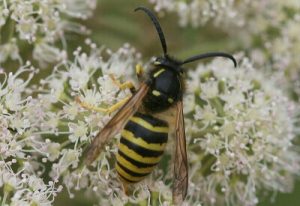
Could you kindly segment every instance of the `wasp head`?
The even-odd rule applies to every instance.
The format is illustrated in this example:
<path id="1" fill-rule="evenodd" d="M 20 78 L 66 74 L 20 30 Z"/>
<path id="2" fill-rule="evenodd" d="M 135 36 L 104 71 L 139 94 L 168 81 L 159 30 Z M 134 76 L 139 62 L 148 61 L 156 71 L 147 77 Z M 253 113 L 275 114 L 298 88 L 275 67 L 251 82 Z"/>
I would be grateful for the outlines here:
<path id="1" fill-rule="evenodd" d="M 175 59 L 175 58 L 170 57 L 167 55 L 163 56 L 161 56 L 156 58 L 153 63 L 156 66 L 158 66 L 175 71 L 177 73 L 183 73 L 183 69 L 184 70 L 181 66 L 183 62 Z"/>

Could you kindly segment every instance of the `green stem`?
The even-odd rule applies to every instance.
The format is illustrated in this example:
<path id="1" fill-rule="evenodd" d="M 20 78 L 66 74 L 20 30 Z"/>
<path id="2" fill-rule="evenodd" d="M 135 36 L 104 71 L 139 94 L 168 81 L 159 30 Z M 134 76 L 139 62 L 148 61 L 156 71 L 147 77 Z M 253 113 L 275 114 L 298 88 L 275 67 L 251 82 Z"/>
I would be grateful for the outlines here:
<path id="1" fill-rule="evenodd" d="M 200 173 L 205 176 L 206 176 L 207 171 L 211 165 L 212 165 L 215 160 L 214 156 L 210 156 L 208 160 L 207 159 L 205 163 L 204 161 L 202 168 L 201 166 Z"/>
<path id="2" fill-rule="evenodd" d="M 9 195 L 10 191 L 9 190 L 5 190 L 4 188 L 4 192 L 3 199 L 1 205 L 1 206 L 5 206 L 6 200 Z"/>
<path id="3" fill-rule="evenodd" d="M 62 99 L 64 101 L 69 101 L 70 102 L 75 100 L 73 99 L 72 99 L 64 92 L 62 92 L 59 99 Z"/>
<path id="4" fill-rule="evenodd" d="M 63 148 L 72 142 L 69 141 L 71 140 L 68 140 L 60 144 L 60 147 Z"/>
<path id="5" fill-rule="evenodd" d="M 3 38 L 1 39 L 3 44 L 10 42 L 14 34 L 15 28 L 15 26 L 16 22 L 14 20 L 10 19 L 9 18 L 7 24 L 4 28 L 5 30 L 1 32 Z"/>
<path id="6" fill-rule="evenodd" d="M 148 204 L 147 200 L 144 200 L 140 202 L 137 204 L 140 206 L 147 206 Z"/>
<path id="7" fill-rule="evenodd" d="M 9 26 L 8 40 L 6 41 L 9 42 L 12 38 L 14 34 L 15 26 L 15 23 L 16 25 L 15 21 L 11 20 Z"/>
<path id="8" fill-rule="evenodd" d="M 152 206 L 158 206 L 159 204 L 159 193 L 157 192 L 152 192 L 151 196 L 152 202 Z"/>
<path id="9" fill-rule="evenodd" d="M 211 104 L 216 110 L 219 116 L 223 117 L 224 115 L 223 105 L 222 104 L 219 98 L 217 97 L 215 98 L 213 98 L 209 100 Z"/>

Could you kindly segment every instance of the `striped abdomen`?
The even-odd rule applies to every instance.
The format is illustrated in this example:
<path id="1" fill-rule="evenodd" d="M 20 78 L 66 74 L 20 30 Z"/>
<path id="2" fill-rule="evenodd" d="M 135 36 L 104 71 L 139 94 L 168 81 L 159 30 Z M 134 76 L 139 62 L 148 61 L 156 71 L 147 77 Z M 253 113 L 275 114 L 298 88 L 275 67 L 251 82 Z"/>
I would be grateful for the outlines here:
<path id="1" fill-rule="evenodd" d="M 168 136 L 168 124 L 165 122 L 150 115 L 138 113 L 131 117 L 121 133 L 121 137 L 117 157 L 116 169 L 120 178 L 124 181 L 128 183 L 135 183 L 140 181 L 146 177 L 154 168 L 160 160 L 164 151 L 167 142 Z"/>

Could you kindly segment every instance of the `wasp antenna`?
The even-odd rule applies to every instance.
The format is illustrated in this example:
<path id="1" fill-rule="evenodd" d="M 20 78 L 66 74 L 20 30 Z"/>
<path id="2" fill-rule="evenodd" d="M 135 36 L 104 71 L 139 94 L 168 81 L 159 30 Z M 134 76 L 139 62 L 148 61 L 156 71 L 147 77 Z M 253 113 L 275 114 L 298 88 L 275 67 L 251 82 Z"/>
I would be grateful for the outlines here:
<path id="1" fill-rule="evenodd" d="M 212 53 L 207 53 L 194 56 L 189 58 L 185 60 L 184 60 L 182 64 L 190 63 L 191 62 L 202 59 L 213 57 L 223 57 L 231 59 L 233 62 L 235 67 L 237 67 L 237 63 L 235 58 L 231 55 L 226 53 L 218 52 L 210 52 Z"/>
<path id="2" fill-rule="evenodd" d="M 145 12 L 150 18 L 156 29 L 160 39 L 164 54 L 164 56 L 167 56 L 167 50 L 166 41 L 164 35 L 164 34 L 160 25 L 157 19 L 153 13 L 148 8 L 140 6 L 141 7 L 137 7 L 134 11 L 138 11 L 141 10 Z"/>

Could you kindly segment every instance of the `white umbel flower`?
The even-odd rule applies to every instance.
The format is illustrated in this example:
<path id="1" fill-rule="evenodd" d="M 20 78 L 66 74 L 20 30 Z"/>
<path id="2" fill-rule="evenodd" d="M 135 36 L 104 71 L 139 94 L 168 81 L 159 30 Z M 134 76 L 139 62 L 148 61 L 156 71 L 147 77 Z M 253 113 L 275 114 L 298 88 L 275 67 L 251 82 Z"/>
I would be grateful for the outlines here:
<path id="1" fill-rule="evenodd" d="M 269 26 L 279 25 L 288 15 L 287 10 L 299 12 L 300 8 L 300 4 L 298 0 L 285 1 L 277 0 L 273 1 L 269 0 L 265 1 L 233 0 L 187 0 L 189 1 L 176 0 L 172 1 L 168 0 L 149 0 L 149 2 L 153 3 L 154 7 L 157 12 L 176 12 L 179 18 L 179 25 L 184 26 L 190 25 L 197 27 L 208 23 L 212 23 L 229 32 L 231 31 L 246 34 L 240 30 L 232 29 L 242 27 L 249 33 L 253 33 L 258 34 Z"/>
<path id="2" fill-rule="evenodd" d="M 255 70 L 247 58 L 243 58 L 238 68 L 234 69 L 230 62 L 222 60 L 216 60 L 205 66 L 199 65 L 197 69 L 188 73 L 192 81 L 188 81 L 188 94 L 195 96 L 195 110 L 190 112 L 188 116 L 193 116 L 186 126 L 186 131 L 189 137 L 190 179 L 192 187 L 189 194 L 192 201 L 196 196 L 206 205 L 256 205 L 259 201 L 258 193 L 262 190 L 273 192 L 291 192 L 293 188 L 293 181 L 300 168 L 300 161 L 299 154 L 293 143 L 295 136 L 294 114 L 295 106 L 276 85 L 271 79 L 266 79 L 259 71 Z M 211 89 L 212 93 L 207 94 Z"/>
<path id="3" fill-rule="evenodd" d="M 292 18 L 287 20 L 284 25 L 279 28 L 280 34 L 274 38 L 270 38 L 266 35 L 267 39 L 263 47 L 258 50 L 261 57 L 263 57 L 263 61 L 256 60 L 256 63 L 260 65 L 262 64 L 266 64 L 270 65 L 271 71 L 269 72 L 276 72 L 277 76 L 276 78 L 279 85 L 292 95 L 296 95 L 298 100 L 300 96 L 300 63 L 298 60 L 298 55 L 300 51 L 300 39 L 299 34 L 300 30 L 298 26 L 300 22 L 300 16 L 298 14 Z M 255 51 L 253 56 L 255 57 Z"/>
<path id="4" fill-rule="evenodd" d="M 49 148 L 51 142 L 43 139 L 40 134 L 40 125 L 44 122 L 45 110 L 40 101 L 30 96 L 34 90 L 28 86 L 38 69 L 32 67 L 29 61 L 24 66 L 19 68 L 15 73 L 6 73 L 1 70 L 0 97 L 0 132 L 0 190 L 3 195 L 1 198 L 2 205 L 51 205 L 54 197 L 62 188 L 52 182 L 44 183 L 39 175 L 44 175 L 45 167 L 42 163 L 42 158 L 50 157 L 49 153 L 45 148 Z"/>
<path id="5" fill-rule="evenodd" d="M 5 37 L 4 45 L 11 44 L 12 40 L 15 39 L 25 41 L 34 46 L 33 58 L 37 60 L 42 66 L 51 63 L 55 63 L 61 60 L 65 55 L 61 55 L 64 51 L 56 46 L 55 44 L 59 39 L 62 43 L 62 47 L 66 48 L 65 32 L 75 32 L 81 34 L 89 32 L 84 26 L 79 23 L 71 21 L 70 19 L 86 19 L 92 15 L 92 13 L 96 6 L 96 0 L 78 0 L 74 1 L 66 0 L 43 0 L 39 1 L 33 0 L 4 0 L 0 2 L 0 17 L 2 17 L 0 23 L 0 28 L 6 29 L 5 32 L 6 36 Z M 14 58 L 19 57 L 19 52 L 15 49 L 8 50 L 7 47 L 6 53 L 0 52 L 0 63 L 6 60 L 8 55 Z"/>
<path id="6" fill-rule="evenodd" d="M 74 53 L 74 61 L 66 60 L 56 66 L 51 75 L 41 81 L 40 94 L 38 98 L 41 102 L 48 102 L 55 106 L 48 110 L 45 120 L 42 127 L 43 134 L 48 134 L 49 140 L 48 147 L 43 149 L 49 154 L 49 159 L 53 165 L 50 174 L 54 181 L 61 180 L 65 186 L 71 198 L 74 198 L 74 191 L 83 190 L 88 193 L 92 193 L 102 200 L 100 204 L 109 199 L 117 201 L 120 198 L 125 198 L 126 196 L 122 191 L 121 185 L 117 178 L 116 174 L 111 166 L 112 156 L 116 151 L 118 137 L 112 139 L 113 145 L 109 144 L 102 153 L 100 159 L 90 169 L 86 168 L 82 161 L 82 156 L 85 145 L 89 145 L 91 140 L 105 124 L 110 118 L 110 114 L 102 112 L 97 112 L 83 108 L 78 102 L 78 99 L 92 106 L 106 108 L 131 95 L 129 89 L 121 90 L 110 76 L 113 75 L 117 81 L 126 81 L 133 76 L 135 65 L 139 60 L 140 55 L 130 45 L 126 44 L 115 52 L 108 49 L 98 48 L 89 39 L 85 41 L 90 48 L 90 53 L 85 53 L 82 48 L 78 48 Z M 61 144 L 55 143 L 59 137 Z"/>
<path id="7" fill-rule="evenodd" d="M 293 144 L 295 127 L 293 114 L 295 106 L 275 84 L 254 68 L 247 58 L 243 58 L 239 67 L 235 69 L 229 60 L 218 59 L 205 66 L 200 65 L 194 70 L 188 72 L 186 95 L 184 99 L 186 118 L 186 128 L 190 175 L 188 195 L 184 205 L 237 205 L 241 204 L 250 205 L 256 205 L 259 201 L 258 192 L 262 190 L 266 191 L 285 192 L 291 191 L 294 179 L 300 167 L 300 160 L 299 155 Z M 117 150 L 118 135 L 105 147 L 98 159 L 88 169 L 82 162 L 83 149 L 105 124 L 111 118 L 108 114 L 85 109 L 76 102 L 77 98 L 92 106 L 108 107 L 130 94 L 129 90 L 121 91 L 108 75 L 113 74 L 121 83 L 132 77 L 132 69 L 139 56 L 132 48 L 127 45 L 116 52 L 108 51 L 108 59 L 101 57 L 105 49 L 97 49 L 95 45 L 87 41 L 91 48 L 91 53 L 84 53 L 80 48 L 74 52 L 75 61 L 67 61 L 57 66 L 51 75 L 42 81 L 44 94 L 39 99 L 50 99 L 55 106 L 49 112 L 59 120 L 56 127 L 47 129 L 50 134 L 54 131 L 57 136 L 61 137 L 61 149 L 58 155 L 55 145 L 48 147 L 51 154 L 53 165 L 50 176 L 56 181 L 61 180 L 68 191 L 71 198 L 75 195 L 74 191 L 81 190 L 96 196 L 100 205 L 147 204 L 152 201 L 160 205 L 171 205 L 172 177 L 172 160 L 174 141 L 171 136 L 165 152 L 164 163 L 156 168 L 147 179 L 136 185 L 132 195 L 126 197 L 113 166 L 115 161 L 114 156 Z M 57 137 L 53 136 L 51 139 L 52 145 Z"/>

